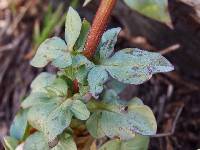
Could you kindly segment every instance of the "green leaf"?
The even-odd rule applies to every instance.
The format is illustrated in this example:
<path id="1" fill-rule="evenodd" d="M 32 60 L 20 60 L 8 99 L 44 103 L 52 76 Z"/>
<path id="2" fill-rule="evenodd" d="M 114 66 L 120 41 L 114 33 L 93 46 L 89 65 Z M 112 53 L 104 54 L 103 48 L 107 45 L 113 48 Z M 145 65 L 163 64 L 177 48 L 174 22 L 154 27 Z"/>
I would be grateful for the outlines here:
<path id="1" fill-rule="evenodd" d="M 71 135 L 65 133 L 59 137 L 59 141 L 57 145 L 56 146 L 51 149 L 53 150 L 77 150 L 76 144 L 75 143 Z"/>
<path id="2" fill-rule="evenodd" d="M 21 104 L 21 107 L 24 109 L 32 107 L 36 105 L 40 105 L 45 104 L 51 101 L 51 97 L 50 99 L 45 93 L 33 92 L 35 93 L 31 93 L 28 97 L 27 96 Z"/>
<path id="3" fill-rule="evenodd" d="M 70 54 L 67 50 L 67 46 L 63 40 L 57 37 L 53 37 L 53 38 L 48 39 L 43 42 L 39 47 L 37 51 L 35 56 L 34 57 L 31 61 L 31 65 L 35 67 L 42 68 L 40 67 L 44 67 L 50 62 L 52 62 L 52 65 L 59 68 L 64 68 L 71 65 L 72 62 Z"/>
<path id="4" fill-rule="evenodd" d="M 89 93 L 89 86 L 85 85 L 87 86 L 81 85 L 79 85 L 79 91 L 80 95 L 84 98 L 83 99 L 87 98 L 87 96 L 91 96 L 87 93 Z M 85 98 L 85 96 L 86 96 L 86 97 Z"/>
<path id="5" fill-rule="evenodd" d="M 95 138 L 101 138 L 105 136 L 104 129 L 103 130 L 102 126 L 100 126 L 101 123 L 99 122 L 101 117 L 102 117 L 102 113 L 98 112 L 97 112 L 93 114 L 92 114 L 89 119 L 88 119 L 86 123 L 87 129 L 91 135 L 92 136 Z"/>
<path id="6" fill-rule="evenodd" d="M 53 84 L 54 80 L 55 82 L 56 76 L 56 75 L 50 73 L 44 72 L 41 73 L 32 81 L 31 86 L 32 92 L 41 92 L 39 93 L 43 92 L 47 92 L 46 91 L 45 87 L 50 85 Z"/>
<path id="7" fill-rule="evenodd" d="M 81 55 L 76 55 L 78 56 L 73 57 L 72 65 L 74 68 L 78 68 L 85 65 L 87 69 L 88 68 L 89 69 L 95 66 L 93 63 L 94 62 L 89 61 L 85 56 Z"/>
<path id="8" fill-rule="evenodd" d="M 103 90 L 103 85 L 108 79 L 108 74 L 104 68 L 100 67 L 96 67 L 92 68 L 88 75 L 88 81 L 90 89 L 90 91 L 94 97 L 101 93 Z"/>
<path id="9" fill-rule="evenodd" d="M 99 102 L 91 101 L 89 102 L 88 106 L 90 110 L 95 110 L 95 111 L 88 120 L 86 124 L 87 128 L 91 135 L 95 138 L 100 138 L 104 136 L 107 136 L 111 138 L 118 137 L 121 139 L 131 139 L 135 136 L 135 132 L 136 133 L 143 135 L 153 135 L 156 133 L 157 127 L 156 121 L 154 116 L 152 112 L 148 106 L 142 104 L 142 103 L 134 102 L 132 102 L 136 99 L 133 99 L 132 101 L 126 104 L 124 104 L 118 100 L 113 100 L 116 103 L 110 102 L 108 101 L 110 100 L 104 100 L 103 102 Z M 116 102 L 118 101 L 118 105 Z"/>
<path id="10" fill-rule="evenodd" d="M 88 33 L 90 28 L 90 24 L 87 20 L 83 20 L 82 27 L 80 33 L 80 35 L 77 41 L 76 42 L 74 49 L 78 51 L 78 52 L 82 52 L 84 48 Z"/>
<path id="11" fill-rule="evenodd" d="M 173 70 L 174 68 L 169 61 L 158 53 L 150 52 L 145 51 L 137 49 L 125 49 L 115 53 L 112 57 L 103 61 L 101 65 L 102 66 L 108 71 L 111 76 L 121 82 L 126 83 L 138 85 L 143 83 L 151 78 L 153 74 L 163 72 L 168 72 Z"/>
<path id="12" fill-rule="evenodd" d="M 169 22 L 170 20 L 170 16 L 168 10 L 168 1 L 166 0 L 124 0 L 127 5 L 131 8 L 135 10 L 144 15 L 157 20 L 160 21 L 165 22 Z"/>
<path id="13" fill-rule="evenodd" d="M 121 141 L 118 139 L 109 141 L 102 146 L 99 150 L 146 150 L 148 149 L 149 141 L 149 137 L 142 136 L 138 135 L 136 135 L 133 139 L 126 141 Z"/>
<path id="14" fill-rule="evenodd" d="M 113 79 L 109 81 L 108 80 L 107 87 L 111 89 L 112 89 L 118 94 L 120 94 L 127 86 L 127 84 L 125 84 L 114 79 Z"/>
<path id="15" fill-rule="evenodd" d="M 48 141 L 46 141 L 44 136 L 43 133 L 39 132 L 37 132 L 29 136 L 25 142 L 23 149 L 24 150 L 50 150 L 48 145 Z"/>
<path id="16" fill-rule="evenodd" d="M 63 132 L 69 125 L 71 121 L 72 115 L 69 108 L 71 104 L 71 100 L 67 100 L 63 102 L 62 103 L 62 99 L 58 99 L 54 101 L 52 99 L 51 102 L 45 104 L 39 105 L 37 105 L 33 107 L 31 107 L 28 113 L 28 120 L 31 125 L 31 126 L 44 133 L 45 137 L 50 141 L 54 140 L 57 136 Z"/>
<path id="17" fill-rule="evenodd" d="M 54 83 L 50 85 L 45 87 L 45 89 L 49 92 L 47 93 L 51 96 L 54 96 L 63 97 L 67 95 L 68 87 L 67 83 L 62 79 L 60 78 L 56 78 L 58 79 L 55 79 Z"/>
<path id="18" fill-rule="evenodd" d="M 81 19 L 78 13 L 71 7 L 70 7 L 67 14 L 65 26 L 65 39 L 67 43 L 69 51 L 72 51 L 75 44 L 80 34 L 82 23 L 81 24 Z"/>
<path id="19" fill-rule="evenodd" d="M 7 137 L 4 137 L 3 141 L 3 145 L 5 149 L 6 150 L 15 150 L 18 144 L 18 141 L 14 138 L 9 136 L 5 136 Z"/>
<path id="20" fill-rule="evenodd" d="M 74 71 L 73 69 L 74 73 L 74 77 L 78 80 L 78 82 L 82 84 L 86 84 L 87 80 L 87 77 L 88 73 L 95 65 L 84 56 L 82 55 L 78 55 L 74 57 L 73 58 L 73 64 L 72 64 Z"/>
<path id="21" fill-rule="evenodd" d="M 118 35 L 121 30 L 121 28 L 112 28 L 114 29 L 107 30 L 103 35 L 101 41 L 99 45 L 99 50 L 100 60 L 106 59 L 107 58 L 113 53 L 115 44 L 116 44 Z"/>
<path id="22" fill-rule="evenodd" d="M 76 73 L 75 74 L 75 78 L 77 79 L 78 83 L 80 83 L 84 85 L 87 85 L 87 76 L 90 69 L 86 68 L 88 67 L 82 66 L 79 68 L 78 68 Z"/>
<path id="23" fill-rule="evenodd" d="M 78 100 L 67 99 L 67 100 L 57 97 L 56 97 L 49 99 L 49 103 L 41 103 L 30 108 L 28 114 L 28 120 L 31 126 L 44 133 L 44 136 L 50 141 L 54 140 L 57 136 L 61 134 L 70 124 L 73 115 L 79 119 L 84 120 L 88 119 L 89 115 L 90 114 L 85 105 L 85 104 Z"/>
<path id="24" fill-rule="evenodd" d="M 87 120 L 89 118 L 90 114 L 90 113 L 87 108 L 86 106 L 82 101 L 78 100 L 74 100 L 71 107 L 71 110 L 75 117 L 81 120 Z"/>
<path id="25" fill-rule="evenodd" d="M 10 128 L 10 136 L 11 136 L 18 140 L 23 140 L 27 130 L 28 125 L 27 118 L 27 112 L 29 111 L 25 110 L 20 110 L 15 117 L 13 122 Z"/>
<path id="26" fill-rule="evenodd" d="M 105 91 L 103 96 L 103 100 L 105 103 L 114 104 L 118 105 L 119 101 L 118 102 L 119 98 L 119 95 L 118 97 L 117 92 L 112 89 L 107 90 Z"/>
<path id="27" fill-rule="evenodd" d="M 68 78 L 73 81 L 74 79 L 75 81 L 75 69 L 71 66 L 69 67 L 68 67 L 63 70 L 59 72 L 58 71 L 58 76 L 63 76 Z"/>

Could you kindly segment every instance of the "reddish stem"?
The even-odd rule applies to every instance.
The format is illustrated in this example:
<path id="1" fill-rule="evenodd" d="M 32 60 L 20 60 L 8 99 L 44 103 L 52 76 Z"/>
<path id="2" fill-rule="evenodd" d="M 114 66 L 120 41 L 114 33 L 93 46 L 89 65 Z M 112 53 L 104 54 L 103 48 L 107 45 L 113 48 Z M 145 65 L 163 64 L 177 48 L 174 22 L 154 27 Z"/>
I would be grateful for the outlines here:
<path id="1" fill-rule="evenodd" d="M 89 59 L 91 59 L 93 56 L 96 50 L 103 33 L 104 33 L 105 30 L 108 23 L 109 18 L 116 3 L 116 0 L 101 0 L 100 4 L 94 19 L 93 22 L 92 26 L 88 35 L 87 40 L 85 46 L 85 48 L 83 52 L 84 56 L 85 56 Z"/>
<path id="2" fill-rule="evenodd" d="M 79 91 L 78 81 L 75 79 L 73 82 L 73 87 L 74 93 L 78 93 Z"/>
<path id="3" fill-rule="evenodd" d="M 102 35 L 104 32 L 108 23 L 109 18 L 115 5 L 117 0 L 101 0 L 100 4 L 94 19 L 92 25 L 92 26 L 88 35 L 85 46 L 83 53 L 88 59 L 91 59 L 93 56 L 96 50 L 102 36 Z M 79 90 L 78 84 L 77 80 L 74 80 L 73 83 L 73 88 L 75 93 L 77 93 Z"/>

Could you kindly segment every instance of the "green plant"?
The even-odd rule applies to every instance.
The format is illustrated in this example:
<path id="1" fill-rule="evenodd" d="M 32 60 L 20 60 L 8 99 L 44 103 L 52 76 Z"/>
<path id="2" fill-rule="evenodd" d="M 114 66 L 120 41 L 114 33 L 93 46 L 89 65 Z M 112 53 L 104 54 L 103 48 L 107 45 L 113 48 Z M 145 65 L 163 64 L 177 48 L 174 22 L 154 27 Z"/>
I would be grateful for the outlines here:
<path id="1" fill-rule="evenodd" d="M 57 150 L 66 150 L 64 149 L 76 150 L 77 147 L 72 137 L 76 136 L 75 131 L 81 127 L 88 131 L 93 138 L 98 139 L 105 137 L 112 139 L 99 148 L 101 150 L 130 150 L 147 149 L 149 140 L 149 136 L 156 134 L 157 126 L 155 118 L 151 109 L 147 106 L 138 98 L 134 98 L 128 102 L 121 99 L 118 95 L 124 88 L 128 84 L 141 84 L 150 79 L 153 74 L 171 71 L 173 67 L 170 62 L 158 53 L 148 52 L 135 48 L 129 48 L 114 52 L 114 48 L 117 41 L 117 37 L 121 29 L 119 28 L 114 28 L 103 33 L 106 23 L 100 23 L 95 19 L 90 30 L 90 23 L 85 20 L 82 21 L 78 14 L 74 9 L 70 7 L 66 17 L 65 32 L 65 40 L 55 37 L 45 40 L 39 47 L 35 56 L 31 61 L 31 65 L 39 68 L 44 67 L 50 63 L 60 70 L 55 74 L 44 72 L 38 75 L 32 82 L 30 95 L 25 98 L 21 104 L 21 108 L 16 116 L 10 129 L 10 136 L 4 138 L 4 146 L 6 150 L 14 150 L 19 143 L 24 143 L 23 150 L 46 150 L 50 149 Z M 102 10 L 109 9 L 108 14 L 104 14 L 103 20 L 107 22 L 109 15 L 116 1 L 102 1 L 96 18 L 103 17 Z M 107 81 L 112 88 L 108 90 Z M 97 39 L 92 38 L 96 35 Z"/>

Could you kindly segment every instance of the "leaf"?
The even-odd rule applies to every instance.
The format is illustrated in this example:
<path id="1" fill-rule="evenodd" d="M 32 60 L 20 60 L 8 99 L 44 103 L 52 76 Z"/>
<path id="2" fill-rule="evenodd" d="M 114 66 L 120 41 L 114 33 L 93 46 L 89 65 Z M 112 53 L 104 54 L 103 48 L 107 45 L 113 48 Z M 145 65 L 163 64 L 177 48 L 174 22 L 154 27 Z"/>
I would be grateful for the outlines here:
<path id="1" fill-rule="evenodd" d="M 109 141 L 102 146 L 99 150 L 146 150 L 148 149 L 149 141 L 149 137 L 142 136 L 138 135 L 136 135 L 133 139 L 126 141 L 121 141 L 118 139 Z"/>
<path id="2" fill-rule="evenodd" d="M 166 0 L 124 0 L 125 3 L 131 8 L 135 10 L 144 15 L 157 20 L 163 22 L 169 22 L 170 20 L 170 16 L 168 10 L 168 1 Z"/>
<path id="3" fill-rule="evenodd" d="M 51 97 L 50 99 L 45 93 L 33 92 L 35 93 L 31 93 L 28 97 L 27 96 L 21 104 L 21 107 L 24 109 L 32 107 L 36 105 L 40 105 L 50 102 Z"/>
<path id="4" fill-rule="evenodd" d="M 50 141 L 54 140 L 57 136 L 61 134 L 70 124 L 73 115 L 79 119 L 84 120 L 88 118 L 90 113 L 89 112 L 86 107 L 85 104 L 78 100 L 74 100 L 70 99 L 64 100 L 63 98 L 56 97 L 49 99 L 49 103 L 41 103 L 41 99 L 39 103 L 41 104 L 35 105 L 29 109 L 28 116 L 28 120 L 31 126 L 36 129 L 44 133 L 44 136 Z"/>
<path id="5" fill-rule="evenodd" d="M 83 20 L 81 29 L 79 38 L 78 39 L 76 42 L 74 49 L 78 51 L 78 52 L 82 52 L 84 48 L 88 33 L 89 33 L 90 25 L 90 24 L 87 20 Z"/>
<path id="6" fill-rule="evenodd" d="M 57 37 L 53 37 L 53 38 L 48 39 L 43 42 L 39 47 L 37 51 L 35 56 L 34 57 L 31 61 L 31 65 L 35 67 L 42 68 L 40 67 L 44 67 L 50 62 L 52 62 L 52 65 L 59 68 L 64 68 L 71 65 L 72 62 L 70 54 L 67 50 L 67 46 L 63 40 Z"/>
<path id="7" fill-rule="evenodd" d="M 119 103 L 118 99 L 119 101 L 119 95 L 118 97 L 117 92 L 112 89 L 108 89 L 110 90 L 106 90 L 103 95 L 103 102 L 105 103 L 114 104 L 118 105 Z"/>
<path id="8" fill-rule="evenodd" d="M 88 67 L 82 66 L 79 68 L 78 68 L 76 73 L 75 74 L 75 78 L 77 79 L 78 83 L 80 83 L 84 85 L 87 85 L 87 76 L 90 69 L 86 68 Z"/>
<path id="9" fill-rule="evenodd" d="M 45 104 L 39 105 L 37 105 L 33 107 L 31 107 L 28 113 L 28 120 L 32 127 L 44 133 L 44 136 L 49 140 L 47 141 L 52 141 L 68 127 L 71 121 L 72 115 L 70 111 L 69 107 L 71 104 L 71 100 L 66 100 L 63 104 L 61 99 L 55 101 L 51 100 L 51 102 Z"/>
<path id="10" fill-rule="evenodd" d="M 81 19 L 78 13 L 71 7 L 70 7 L 67 14 L 65 26 L 65 39 L 67 43 L 69 51 L 72 51 L 75 44 L 80 34 L 82 23 L 81 24 Z"/>
<path id="11" fill-rule="evenodd" d="M 89 86 L 85 85 L 87 86 L 81 85 L 79 85 L 79 93 L 85 101 L 90 100 L 90 96 L 91 97 L 89 93 Z"/>
<path id="12" fill-rule="evenodd" d="M 101 67 L 95 67 L 93 68 L 92 68 L 88 75 L 88 81 L 90 89 L 90 93 L 91 92 L 93 96 L 95 96 L 99 94 L 103 91 L 103 85 L 108 79 L 108 73 Z"/>
<path id="13" fill-rule="evenodd" d="M 76 144 L 75 143 L 71 135 L 64 133 L 66 134 L 61 135 L 59 139 L 59 141 L 57 145 L 50 150 L 77 150 Z"/>
<path id="14" fill-rule="evenodd" d="M 7 137 L 4 137 L 3 141 L 3 145 L 5 149 L 6 150 L 15 150 L 16 146 L 17 148 L 18 143 L 17 139 L 14 138 L 9 136 L 5 136 Z"/>
<path id="15" fill-rule="evenodd" d="M 55 82 L 56 76 L 56 75 L 45 72 L 40 73 L 32 82 L 31 85 L 32 92 L 41 92 L 39 93 L 44 92 L 46 92 L 45 87 L 50 85 L 53 84 L 54 80 Z"/>
<path id="16" fill-rule="evenodd" d="M 107 136 L 111 138 L 118 137 L 121 139 L 131 139 L 135 136 L 135 132 L 136 133 L 143 135 L 153 135 L 156 133 L 157 127 L 155 118 L 152 112 L 149 107 L 146 106 L 141 103 L 136 102 L 132 102 L 136 99 L 126 104 L 124 104 L 118 100 L 112 100 L 116 102 L 114 103 L 109 101 L 109 100 L 101 102 L 89 102 L 88 107 L 92 106 L 95 111 L 87 121 L 86 126 L 87 124 L 87 128 L 91 135 L 95 138 L 102 138 L 103 136 Z M 91 107 L 90 110 L 92 110 Z"/>
<path id="17" fill-rule="evenodd" d="M 127 85 L 118 81 L 114 79 L 113 79 L 109 81 L 108 80 L 107 87 L 111 89 L 112 89 L 118 94 L 120 94 L 127 86 Z"/>
<path id="18" fill-rule="evenodd" d="M 85 65 L 85 67 L 89 69 L 95 66 L 93 63 L 94 62 L 89 61 L 85 56 L 81 55 L 76 55 L 78 56 L 73 57 L 73 61 L 72 65 L 74 68 L 78 68 Z"/>
<path id="19" fill-rule="evenodd" d="M 143 83 L 151 78 L 153 74 L 163 72 L 168 72 L 173 70 L 174 68 L 169 61 L 158 53 L 150 52 L 145 51 L 137 49 L 125 49 L 115 53 L 112 57 L 103 61 L 101 65 L 102 66 L 108 71 L 111 76 L 121 82 L 126 83 L 138 85 Z"/>
<path id="20" fill-rule="evenodd" d="M 54 83 L 50 85 L 45 87 L 45 89 L 49 92 L 47 93 L 51 96 L 54 96 L 63 97 L 67 95 L 68 87 L 67 83 L 65 82 L 66 81 L 60 78 L 56 78 L 58 79 L 55 79 Z"/>
<path id="21" fill-rule="evenodd" d="M 71 105 L 71 110 L 75 117 L 81 120 L 87 120 L 89 118 L 90 114 L 90 113 L 87 108 L 86 106 L 82 101 L 78 100 L 74 100 L 72 106 Z"/>
<path id="22" fill-rule="evenodd" d="M 100 118 L 102 117 L 102 113 L 95 113 L 91 115 L 89 119 L 88 119 L 86 123 L 87 129 L 91 135 L 92 137 L 97 138 L 101 138 L 105 136 L 105 133 L 103 131 L 105 130 L 101 127 L 103 126 L 100 126 Z"/>
<path id="23" fill-rule="evenodd" d="M 50 150 L 48 143 L 45 139 L 45 137 L 42 132 L 37 132 L 29 136 L 27 140 L 25 141 L 24 150 Z M 72 136 L 67 133 L 63 133 L 63 134 L 59 136 L 58 140 L 58 144 L 54 147 L 50 149 L 52 150 L 77 150 L 77 148 L 75 142 L 73 140 Z"/>
<path id="24" fill-rule="evenodd" d="M 28 137 L 25 142 L 23 150 L 50 150 L 48 144 L 48 142 L 46 141 L 44 136 L 43 133 L 39 132 L 37 132 L 33 134 Z"/>
<path id="25" fill-rule="evenodd" d="M 73 65 L 74 76 L 78 81 L 78 82 L 82 84 L 86 84 L 87 80 L 87 77 L 88 73 L 95 65 L 84 56 L 82 55 L 78 55 L 74 57 L 73 56 L 73 60 L 72 67 Z"/>
<path id="26" fill-rule="evenodd" d="M 113 53 L 115 44 L 116 44 L 118 35 L 121 30 L 121 28 L 112 28 L 114 29 L 107 30 L 103 35 L 101 41 L 99 45 L 99 48 L 100 60 L 106 59 L 107 58 Z"/>
<path id="27" fill-rule="evenodd" d="M 23 140 L 27 130 L 28 125 L 27 118 L 27 112 L 29 111 L 25 110 L 20 110 L 15 117 L 13 123 L 11 124 L 10 131 L 10 136 L 11 136 L 18 140 Z"/>
<path id="28" fill-rule="evenodd" d="M 83 7 L 87 6 L 86 5 L 92 1 L 93 0 L 85 0 L 85 3 L 84 1 Z"/>

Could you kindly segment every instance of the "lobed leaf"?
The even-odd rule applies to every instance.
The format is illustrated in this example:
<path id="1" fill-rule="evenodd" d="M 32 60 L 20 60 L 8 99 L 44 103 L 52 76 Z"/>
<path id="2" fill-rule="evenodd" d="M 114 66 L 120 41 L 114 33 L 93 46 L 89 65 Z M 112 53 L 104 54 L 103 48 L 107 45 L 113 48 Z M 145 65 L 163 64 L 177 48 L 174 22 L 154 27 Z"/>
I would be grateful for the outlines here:
<path id="1" fill-rule="evenodd" d="M 67 43 L 68 47 L 68 50 L 71 51 L 72 51 L 75 44 L 80 34 L 82 23 L 81 24 L 81 19 L 78 13 L 71 7 L 70 7 L 67 14 L 65 26 L 65 39 Z"/>
<path id="2" fill-rule="evenodd" d="M 20 110 L 15 117 L 13 123 L 11 124 L 10 131 L 10 136 L 13 137 L 18 140 L 23 140 L 27 130 L 28 125 L 27 116 L 27 112 L 29 111 L 25 110 Z"/>
<path id="3" fill-rule="evenodd" d="M 133 139 L 126 141 L 121 141 L 118 139 L 113 140 L 109 141 L 102 146 L 99 150 L 146 150 L 148 149 L 149 141 L 149 137 L 142 136 L 138 135 L 136 135 Z"/>
<path id="4" fill-rule="evenodd" d="M 135 10 L 144 15 L 157 20 L 160 21 L 165 22 L 169 22 L 170 20 L 170 16 L 168 10 L 168 1 L 166 0 L 124 0 L 125 3 L 131 8 Z"/>
<path id="5" fill-rule="evenodd" d="M 34 57 L 31 61 L 31 65 L 39 68 L 44 67 L 50 62 L 56 67 L 60 68 L 64 68 L 70 65 L 71 65 L 72 62 L 70 53 L 67 50 L 67 46 L 63 40 L 57 37 L 53 37 L 53 38 L 48 39 L 43 42 L 39 47 L 37 51 L 35 56 Z"/>

